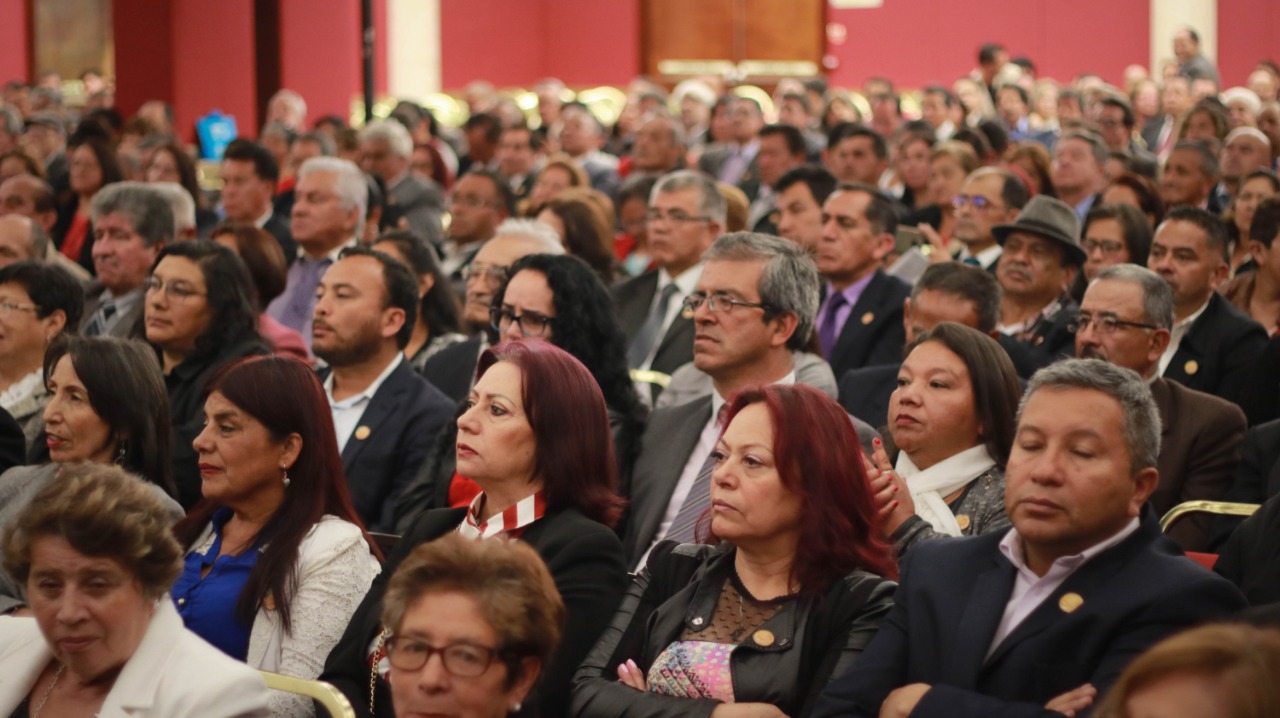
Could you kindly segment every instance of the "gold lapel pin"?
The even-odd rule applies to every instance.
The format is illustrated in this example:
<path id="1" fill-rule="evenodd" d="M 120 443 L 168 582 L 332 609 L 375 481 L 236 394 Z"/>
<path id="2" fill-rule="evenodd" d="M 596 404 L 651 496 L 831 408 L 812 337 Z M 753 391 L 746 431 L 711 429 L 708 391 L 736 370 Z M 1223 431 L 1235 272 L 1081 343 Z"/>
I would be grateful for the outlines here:
<path id="1" fill-rule="evenodd" d="M 1063 595 L 1059 601 L 1059 608 L 1065 613 L 1072 613 L 1084 604 L 1084 598 L 1077 593 L 1072 592 Z"/>
<path id="2" fill-rule="evenodd" d="M 957 523 L 961 531 L 965 531 L 970 527 L 971 523 L 971 518 L 965 514 L 961 514 L 956 517 Z"/>
<path id="3" fill-rule="evenodd" d="M 861 322 L 863 325 L 867 325 L 871 323 L 875 319 L 875 315 L 871 312 L 868 312 L 861 316 Z"/>
<path id="4" fill-rule="evenodd" d="M 354 437 L 358 440 L 365 440 L 370 436 L 371 432 L 370 426 L 363 425 L 358 427 L 354 433 Z"/>
<path id="5" fill-rule="evenodd" d="M 1185 373 L 1189 375 L 1194 375 L 1198 372 L 1199 366 L 1197 360 L 1188 360 L 1184 366 Z"/>

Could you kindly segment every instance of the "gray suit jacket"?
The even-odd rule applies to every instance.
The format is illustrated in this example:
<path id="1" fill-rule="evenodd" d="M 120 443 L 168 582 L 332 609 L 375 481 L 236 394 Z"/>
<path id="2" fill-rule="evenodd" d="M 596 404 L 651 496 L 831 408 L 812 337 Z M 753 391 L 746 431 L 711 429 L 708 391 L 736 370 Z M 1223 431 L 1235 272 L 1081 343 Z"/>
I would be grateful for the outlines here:
<path id="1" fill-rule="evenodd" d="M 441 216 L 444 210 L 444 196 L 440 186 L 409 173 L 408 175 L 388 191 L 387 203 L 389 207 L 394 206 L 401 216 L 405 217 L 411 229 L 424 238 L 432 245 L 439 245 L 442 240 Z"/>
<path id="2" fill-rule="evenodd" d="M 106 335 L 126 339 L 139 339 L 144 338 L 142 320 L 145 308 L 145 296 L 141 296 L 126 314 L 117 317 L 115 322 L 108 328 Z M 79 329 L 82 334 L 92 320 L 102 301 L 102 296 L 106 289 L 101 283 L 95 280 L 86 291 L 84 313 Z M 140 289 L 135 291 L 144 291 Z"/>
<path id="3" fill-rule="evenodd" d="M 680 475 L 697 445 L 701 432 L 711 417 L 712 397 L 707 395 L 684 404 L 656 410 L 650 417 L 641 444 L 629 485 L 622 488 L 629 502 L 628 514 L 618 529 L 623 538 L 624 555 L 628 566 L 634 566 L 652 545 L 671 500 Z M 873 428 L 860 420 L 850 416 L 864 453 L 871 454 L 872 439 L 879 437 Z"/>

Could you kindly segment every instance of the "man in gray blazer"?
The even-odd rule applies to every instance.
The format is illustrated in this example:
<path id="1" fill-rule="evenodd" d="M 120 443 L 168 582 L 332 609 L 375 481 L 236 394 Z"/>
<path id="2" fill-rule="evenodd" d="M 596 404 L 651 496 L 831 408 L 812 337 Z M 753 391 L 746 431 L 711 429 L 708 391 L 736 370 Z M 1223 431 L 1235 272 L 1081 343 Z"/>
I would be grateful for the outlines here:
<path id="1" fill-rule="evenodd" d="M 141 320 L 144 310 L 144 283 L 156 258 L 167 242 L 173 241 L 175 224 L 172 210 L 163 195 L 152 187 L 139 182 L 123 182 L 108 185 L 93 197 L 90 213 L 94 234 L 91 251 L 97 279 L 86 291 L 86 305 L 80 331 L 87 336 L 106 335 L 127 338 L 142 336 Z"/>
<path id="2" fill-rule="evenodd" d="M 685 542 L 693 540 L 693 521 L 706 506 L 709 489 L 709 456 L 721 431 L 716 417 L 728 398 L 744 387 L 796 381 L 792 352 L 808 344 L 813 333 L 818 303 L 819 278 L 812 258 L 796 244 L 773 236 L 742 232 L 720 236 L 702 258 L 706 261 L 695 291 L 684 300 L 685 312 L 691 314 L 695 325 L 694 365 L 713 379 L 714 393 L 681 405 L 658 410 L 650 418 L 627 492 L 631 510 L 621 529 L 628 565 L 641 569 L 651 547 L 663 538 Z M 875 431 L 855 421 L 863 446 L 868 446 Z"/>
<path id="3" fill-rule="evenodd" d="M 438 245 L 442 240 L 441 216 L 444 210 L 444 197 L 441 188 L 430 180 L 411 174 L 410 169 L 414 143 L 407 129 L 397 121 L 388 119 L 372 122 L 360 132 L 361 165 L 363 170 L 382 179 L 386 186 L 388 207 L 406 220 L 412 230 L 433 245 Z"/>

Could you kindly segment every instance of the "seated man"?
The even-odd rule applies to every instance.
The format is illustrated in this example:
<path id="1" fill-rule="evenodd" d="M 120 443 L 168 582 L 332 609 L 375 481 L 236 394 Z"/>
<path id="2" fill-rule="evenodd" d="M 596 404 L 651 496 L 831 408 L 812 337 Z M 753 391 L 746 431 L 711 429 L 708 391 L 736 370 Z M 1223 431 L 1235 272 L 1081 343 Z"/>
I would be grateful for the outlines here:
<path id="1" fill-rule="evenodd" d="M 1275 548 L 1280 540 L 1280 498 L 1273 495 L 1251 516 L 1243 521 L 1223 546 L 1214 570 L 1238 586 L 1252 606 L 1280 603 L 1280 567 Z"/>
<path id="2" fill-rule="evenodd" d="M 1075 329 L 1077 357 L 1101 359 L 1134 371 L 1148 381 L 1162 421 L 1162 442 L 1158 460 L 1159 482 L 1149 502 L 1161 517 L 1179 503 L 1192 500 L 1221 500 L 1230 485 L 1232 472 L 1239 460 L 1239 448 L 1247 427 L 1244 413 L 1231 402 L 1186 387 L 1172 379 L 1155 376 L 1159 360 L 1169 341 L 1174 312 L 1174 298 L 1167 284 L 1157 274 L 1136 265 L 1122 264 L 1104 269 L 1088 287 L 1083 298 Z M 1168 535 L 1186 551 L 1207 551 L 1212 515 L 1196 514 L 1181 519 L 1168 528 Z"/>
<path id="3" fill-rule="evenodd" d="M 1258 425 L 1249 430 L 1240 448 L 1240 461 L 1236 466 L 1229 489 L 1222 499 L 1228 502 L 1261 504 L 1280 493 L 1280 419 Z M 1243 521 L 1242 517 L 1222 515 L 1215 518 L 1210 550 L 1217 550 Z"/>
<path id="4" fill-rule="evenodd" d="M 365 525 L 371 531 L 391 531 L 394 502 L 412 479 L 440 428 L 454 417 L 454 402 L 417 374 L 402 354 L 414 326 L 418 302 L 417 282 L 406 266 L 386 255 L 363 248 L 348 248 L 319 280 L 314 318 L 314 352 L 329 364 L 322 374 L 352 502 Z"/>
<path id="5" fill-rule="evenodd" d="M 1079 243 L 1080 224 L 1071 207 L 1060 200 L 1041 195 L 1031 200 L 1013 223 L 993 227 L 992 232 L 1004 249 L 995 273 L 1002 290 L 999 331 L 1024 344 L 1041 367 L 1073 353 L 1073 338 L 1068 327 L 1078 308 L 1066 292 L 1087 256 Z"/>
<path id="6" fill-rule="evenodd" d="M 980 268 L 955 262 L 930 265 L 915 285 L 910 298 L 904 301 L 904 326 L 907 346 L 911 345 L 916 336 L 944 321 L 956 322 L 996 336 L 1003 344 L 1017 344 L 995 332 L 1000 303 L 1000 289 L 992 275 Z M 900 362 L 851 370 L 839 379 L 839 395 L 842 406 L 851 414 L 877 427 L 886 423 L 890 397 L 896 386 Z"/>
<path id="7" fill-rule="evenodd" d="M 1013 528 L 972 538 L 919 543 L 904 562 L 895 606 L 855 666 L 828 686 L 813 716 L 1015 717 L 1048 716 L 1083 710 L 1110 687 L 1128 662 L 1152 644 L 1187 626 L 1231 615 L 1245 606 L 1244 598 L 1232 585 L 1184 558 L 1161 535 L 1154 512 L 1142 508 L 1159 481 L 1155 466 L 1160 444 L 1158 411 L 1144 382 L 1134 373 L 1097 360 L 1066 360 L 1036 373 L 1022 402 L 1014 445 L 1007 465 L 1005 505 Z"/>

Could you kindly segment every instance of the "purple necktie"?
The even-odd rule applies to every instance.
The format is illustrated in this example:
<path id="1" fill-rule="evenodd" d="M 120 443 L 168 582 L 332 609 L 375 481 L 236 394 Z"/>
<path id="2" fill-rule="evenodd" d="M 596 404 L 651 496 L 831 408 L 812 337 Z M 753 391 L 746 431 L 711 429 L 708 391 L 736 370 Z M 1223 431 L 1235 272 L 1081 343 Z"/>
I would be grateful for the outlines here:
<path id="1" fill-rule="evenodd" d="M 838 336 L 837 315 L 840 309 L 846 305 L 847 301 L 842 293 L 834 292 L 830 297 L 824 313 L 823 324 L 819 331 L 819 341 L 824 357 L 830 360 Z"/>

